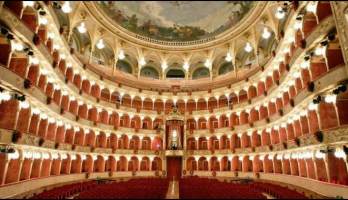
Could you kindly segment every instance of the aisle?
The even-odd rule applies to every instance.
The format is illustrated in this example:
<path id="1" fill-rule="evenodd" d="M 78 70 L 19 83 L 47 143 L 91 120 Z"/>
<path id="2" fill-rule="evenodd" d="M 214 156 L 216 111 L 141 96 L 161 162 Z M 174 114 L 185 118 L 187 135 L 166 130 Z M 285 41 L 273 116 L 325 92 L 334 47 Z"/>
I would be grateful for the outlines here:
<path id="1" fill-rule="evenodd" d="M 167 194 L 166 197 L 166 199 L 179 199 L 179 185 L 178 181 L 170 181 Z"/>

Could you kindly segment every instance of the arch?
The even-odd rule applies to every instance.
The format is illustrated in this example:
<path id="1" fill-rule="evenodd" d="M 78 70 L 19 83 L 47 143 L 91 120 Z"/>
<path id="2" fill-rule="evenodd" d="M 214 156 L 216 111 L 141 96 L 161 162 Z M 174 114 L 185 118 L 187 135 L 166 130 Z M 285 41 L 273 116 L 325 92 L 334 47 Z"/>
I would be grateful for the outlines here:
<path id="1" fill-rule="evenodd" d="M 198 170 L 201 171 L 208 171 L 208 162 L 207 158 L 203 157 L 200 157 L 198 161 Z"/>
<path id="2" fill-rule="evenodd" d="M 192 79 L 197 79 L 210 77 L 210 72 L 208 68 L 204 67 L 199 67 L 201 68 L 197 68 L 192 74 Z"/>
<path id="3" fill-rule="evenodd" d="M 156 70 L 157 69 L 151 66 L 146 66 L 142 68 L 140 72 L 140 76 L 156 79 L 159 79 L 159 75 L 160 77 L 159 72 Z"/>
<path id="4" fill-rule="evenodd" d="M 226 62 L 221 65 L 220 66 L 218 71 L 218 75 L 222 75 L 234 70 L 234 68 L 232 62 Z"/>
<path id="5" fill-rule="evenodd" d="M 133 69 L 130 63 L 126 60 L 118 60 L 116 64 L 118 70 L 119 70 L 123 72 L 131 74 L 133 73 Z"/>
<path id="6" fill-rule="evenodd" d="M 185 73 L 182 69 L 178 69 L 174 68 L 176 69 L 169 69 L 166 74 L 166 78 L 173 78 L 178 79 L 185 78 Z"/>

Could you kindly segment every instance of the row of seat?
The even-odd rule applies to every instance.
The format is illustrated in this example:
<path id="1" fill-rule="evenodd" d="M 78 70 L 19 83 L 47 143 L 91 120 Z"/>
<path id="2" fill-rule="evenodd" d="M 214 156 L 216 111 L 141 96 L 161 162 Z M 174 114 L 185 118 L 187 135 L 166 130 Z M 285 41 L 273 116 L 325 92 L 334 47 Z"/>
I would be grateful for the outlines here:
<path id="1" fill-rule="evenodd" d="M 88 181 L 86 182 L 82 182 L 65 185 L 64 186 L 55 188 L 50 190 L 44 191 L 41 193 L 32 197 L 32 199 L 64 199 L 71 196 L 75 194 L 83 191 L 88 190 L 95 187 L 96 186 L 96 182 L 92 181 Z"/>
<path id="2" fill-rule="evenodd" d="M 196 198 L 205 199 L 244 199 L 265 199 L 266 197 L 261 193 L 266 193 L 274 197 L 279 198 L 294 198 L 303 199 L 307 197 L 297 192 L 284 187 L 279 186 L 267 183 L 268 184 L 259 183 L 255 182 L 247 183 L 231 183 L 221 182 L 215 179 L 192 177 L 188 178 L 184 178 L 179 181 L 179 190 L 180 198 L 189 199 L 198 199 Z"/>

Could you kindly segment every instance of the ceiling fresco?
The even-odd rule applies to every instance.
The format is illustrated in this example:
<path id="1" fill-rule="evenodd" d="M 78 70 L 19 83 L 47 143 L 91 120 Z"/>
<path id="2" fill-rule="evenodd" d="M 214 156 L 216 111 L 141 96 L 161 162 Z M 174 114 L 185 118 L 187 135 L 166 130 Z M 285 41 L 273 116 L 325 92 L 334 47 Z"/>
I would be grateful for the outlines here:
<path id="1" fill-rule="evenodd" d="M 240 20 L 253 8 L 256 3 L 248 1 L 99 1 L 98 4 L 105 14 L 122 27 L 137 34 L 159 40 L 172 41 L 189 41 L 207 38 L 218 34 L 237 25 Z"/>

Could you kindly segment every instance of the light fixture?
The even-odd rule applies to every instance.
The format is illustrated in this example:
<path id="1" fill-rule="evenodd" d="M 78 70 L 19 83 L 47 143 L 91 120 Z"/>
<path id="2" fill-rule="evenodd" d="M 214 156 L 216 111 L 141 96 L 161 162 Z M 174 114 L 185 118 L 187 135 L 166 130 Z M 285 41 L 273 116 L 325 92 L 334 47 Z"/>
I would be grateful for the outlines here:
<path id="1" fill-rule="evenodd" d="M 39 19 L 39 24 L 42 25 L 47 25 L 48 21 L 46 17 L 40 16 Z"/>
<path id="2" fill-rule="evenodd" d="M 176 138 L 177 136 L 177 132 L 174 128 L 172 135 L 173 133 L 173 137 Z"/>
<path id="3" fill-rule="evenodd" d="M 105 45 L 103 41 L 103 39 L 100 39 L 96 45 L 98 49 L 102 49 L 106 46 Z"/>
<path id="4" fill-rule="evenodd" d="M 139 62 L 140 66 L 144 66 L 146 63 L 146 62 L 144 57 L 140 58 Z"/>
<path id="5" fill-rule="evenodd" d="M 29 104 L 27 101 L 21 101 L 20 104 L 19 104 L 21 109 L 28 109 L 30 105 Z"/>
<path id="6" fill-rule="evenodd" d="M 247 52 L 251 52 L 253 48 L 252 47 L 250 43 L 248 42 L 247 42 L 245 47 L 244 48 L 245 51 Z"/>
<path id="7" fill-rule="evenodd" d="M 304 60 L 300 65 L 301 68 L 304 69 L 305 69 L 309 68 L 310 64 L 309 60 Z"/>
<path id="8" fill-rule="evenodd" d="M 122 49 L 119 51 L 118 58 L 121 60 L 123 60 L 125 57 L 124 51 Z"/>
<path id="9" fill-rule="evenodd" d="M 13 159 L 14 160 L 19 158 L 19 153 L 16 149 L 15 152 L 9 154 L 9 158 L 10 160 Z"/>
<path id="10" fill-rule="evenodd" d="M 337 96 L 335 95 L 329 95 L 324 97 L 326 98 L 324 99 L 326 103 L 336 103 Z"/>
<path id="11" fill-rule="evenodd" d="M 23 7 L 28 7 L 26 6 L 30 7 L 33 7 L 34 5 L 34 1 L 23 1 Z"/>
<path id="12" fill-rule="evenodd" d="M 303 20 L 301 19 L 297 19 L 294 24 L 294 29 L 297 30 L 301 29 L 302 28 Z"/>
<path id="13" fill-rule="evenodd" d="M 209 59 L 206 59 L 205 64 L 204 62 L 205 67 L 210 68 L 212 63 L 211 62 Z"/>
<path id="14" fill-rule="evenodd" d="M 161 67 L 163 71 L 168 67 L 167 63 L 164 61 L 163 63 L 162 61 Z"/>
<path id="15" fill-rule="evenodd" d="M 263 29 L 262 37 L 265 39 L 267 39 L 271 36 L 271 32 L 269 31 L 268 30 L 266 27 Z"/>
<path id="16" fill-rule="evenodd" d="M 33 158 L 36 159 L 40 159 L 42 157 L 41 152 L 34 152 L 33 154 Z"/>
<path id="17" fill-rule="evenodd" d="M 62 153 L 61 155 L 60 153 L 60 157 L 63 161 L 63 159 L 67 159 L 67 154 L 66 153 Z"/>
<path id="18" fill-rule="evenodd" d="M 315 55 L 318 56 L 324 55 L 325 53 L 326 48 L 324 47 L 317 47 L 314 52 Z"/>
<path id="19" fill-rule="evenodd" d="M 336 149 L 334 155 L 336 156 L 334 157 L 341 158 L 346 158 L 346 156 L 345 152 L 341 149 Z"/>
<path id="20" fill-rule="evenodd" d="M 187 72 L 189 70 L 189 66 L 190 67 L 188 62 L 185 62 L 183 66 L 183 67 Z"/>
<path id="21" fill-rule="evenodd" d="M 24 48 L 22 44 L 18 42 L 16 42 L 13 40 L 12 44 L 13 48 L 17 51 L 23 51 Z"/>
<path id="22" fill-rule="evenodd" d="M 280 7 L 278 7 L 276 13 L 275 14 L 276 18 L 281 19 L 283 19 L 285 17 L 285 13 L 283 9 Z"/>
<path id="23" fill-rule="evenodd" d="M 0 93 L 0 101 L 7 101 L 11 99 L 11 96 L 9 92 L 7 91 Z"/>
<path id="24" fill-rule="evenodd" d="M 35 57 L 34 56 L 30 56 L 29 59 L 29 63 L 33 65 L 38 65 L 39 64 L 39 60 Z"/>
<path id="25" fill-rule="evenodd" d="M 306 11 L 309 12 L 316 13 L 317 7 L 317 3 L 315 2 L 309 2 L 306 8 Z"/>
<path id="26" fill-rule="evenodd" d="M 51 32 L 50 31 L 47 35 L 48 38 L 53 39 L 55 38 L 55 34 Z"/>
<path id="27" fill-rule="evenodd" d="M 311 102 L 308 107 L 308 109 L 314 111 L 312 110 L 317 110 L 318 106 L 318 104 L 313 104 L 315 103 Z"/>
<path id="28" fill-rule="evenodd" d="M 226 55 L 225 59 L 227 62 L 231 62 L 232 61 L 232 57 L 230 52 L 229 51 Z"/>
<path id="29" fill-rule="evenodd" d="M 70 2 L 69 1 L 65 1 L 62 6 L 62 11 L 65 13 L 69 13 L 73 10 L 72 9 L 70 5 Z"/>
<path id="30" fill-rule="evenodd" d="M 81 33 L 85 33 L 87 30 L 85 26 L 85 24 L 83 21 L 77 28 L 80 34 Z"/>
<path id="31" fill-rule="evenodd" d="M 315 157 L 319 159 L 321 159 L 325 157 L 325 154 L 319 151 L 318 150 L 315 154 Z"/>

